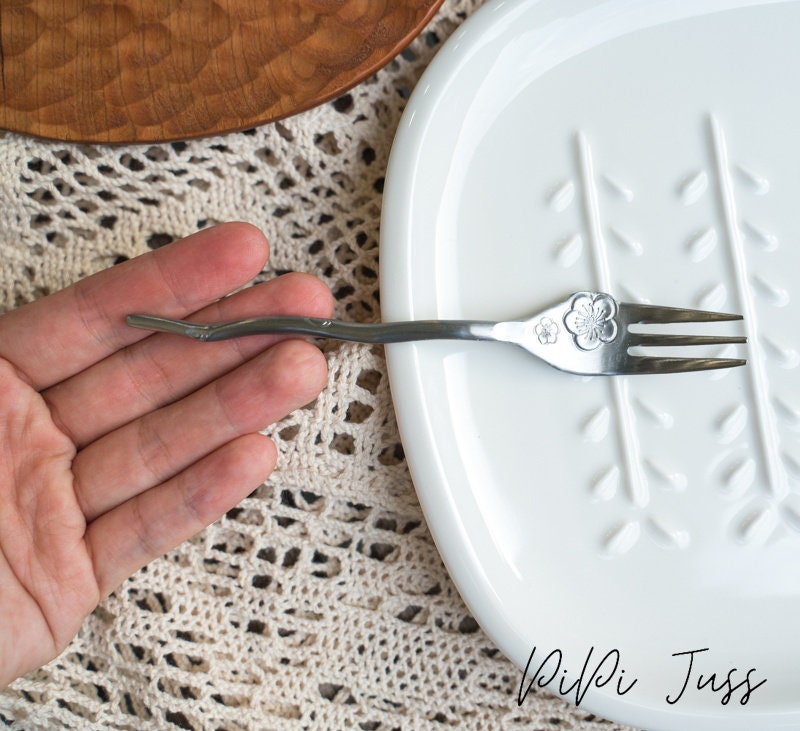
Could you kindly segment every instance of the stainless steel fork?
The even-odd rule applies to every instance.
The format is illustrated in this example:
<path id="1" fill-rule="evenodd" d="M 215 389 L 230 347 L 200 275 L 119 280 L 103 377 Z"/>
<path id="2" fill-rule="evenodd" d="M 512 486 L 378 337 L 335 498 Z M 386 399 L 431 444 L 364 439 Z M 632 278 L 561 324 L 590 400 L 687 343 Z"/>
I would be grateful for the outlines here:
<path id="1" fill-rule="evenodd" d="M 632 329 L 632 325 L 657 325 L 680 323 L 707 323 L 743 319 L 739 315 L 680 308 L 617 302 L 610 294 L 595 292 L 580 292 L 525 319 L 501 322 L 460 320 L 426 320 L 369 324 L 318 318 L 283 316 L 257 317 L 216 324 L 203 324 L 148 315 L 132 314 L 125 321 L 133 327 L 175 334 L 207 342 L 260 334 L 294 334 L 376 344 L 445 339 L 501 341 L 518 345 L 557 369 L 582 375 L 660 374 L 725 368 L 744 365 L 745 359 L 725 357 L 680 357 L 649 354 L 649 347 L 717 346 L 746 343 L 746 338 L 738 335 L 669 334 Z"/>

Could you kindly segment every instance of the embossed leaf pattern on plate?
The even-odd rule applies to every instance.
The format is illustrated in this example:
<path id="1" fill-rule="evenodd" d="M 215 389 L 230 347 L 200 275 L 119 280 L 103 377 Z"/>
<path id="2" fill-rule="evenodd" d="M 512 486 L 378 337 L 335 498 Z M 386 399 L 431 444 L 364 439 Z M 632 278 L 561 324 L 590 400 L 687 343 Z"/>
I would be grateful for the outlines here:
<path id="1" fill-rule="evenodd" d="M 681 210 L 709 209 L 709 221 L 688 234 L 683 248 L 688 265 L 714 271 L 720 260 L 729 264 L 733 272 L 732 283 L 720 271 L 718 280 L 707 281 L 696 293 L 692 305 L 702 309 L 743 311 L 751 353 L 746 381 L 753 408 L 736 399 L 712 417 L 712 430 L 720 451 L 714 462 L 713 473 L 720 499 L 742 503 L 732 519 L 731 532 L 740 543 L 764 543 L 782 525 L 800 533 L 800 499 L 795 491 L 800 474 L 800 456 L 796 439 L 787 438 L 800 429 L 800 406 L 790 393 L 778 392 L 770 377 L 771 369 L 793 369 L 800 365 L 800 351 L 791 332 L 776 329 L 773 312 L 789 305 L 789 287 L 771 271 L 761 271 L 750 255 L 751 250 L 767 256 L 780 249 L 780 237 L 767 223 L 748 213 L 748 200 L 770 195 L 771 181 L 753 165 L 733 161 L 727 148 L 725 132 L 718 118 L 708 116 L 710 165 L 687 171 L 674 186 Z M 643 453 L 641 430 L 672 428 L 674 416 L 649 395 L 634 393 L 630 380 L 622 378 L 609 383 L 607 405 L 590 407 L 579 426 L 584 439 L 594 443 L 617 439 L 620 465 L 610 465 L 593 478 L 588 493 L 594 501 L 622 500 L 643 514 L 640 520 L 625 520 L 609 528 L 600 541 L 606 554 L 619 556 L 631 550 L 645 534 L 663 547 L 686 547 L 692 537 L 682 527 L 663 528 L 670 522 L 652 513 L 651 492 L 655 488 L 681 492 L 689 481 L 676 462 L 680 456 Z M 546 197 L 549 209 L 557 216 L 580 206 L 579 227 L 553 244 L 554 261 L 566 270 L 588 260 L 597 289 L 640 302 L 648 301 L 632 282 L 618 278 L 612 264 L 619 257 L 641 257 L 648 243 L 633 233 L 625 220 L 607 220 L 605 197 L 631 204 L 637 194 L 618 174 L 595 170 L 594 152 L 585 132 L 576 135 L 576 171 L 551 188 Z M 730 375 L 728 370 L 707 375 L 713 381 Z M 730 345 L 719 349 L 719 356 L 732 356 Z M 751 455 L 744 444 L 756 443 L 756 456 Z M 766 496 L 756 487 L 766 483 Z"/>
<path id="2" fill-rule="evenodd" d="M 579 421 L 579 431 L 585 441 L 605 448 L 611 460 L 619 459 L 620 464 L 611 462 L 591 479 L 588 494 L 592 500 L 607 503 L 618 501 L 620 513 L 629 516 L 607 527 L 599 539 L 600 552 L 610 557 L 618 557 L 632 551 L 644 535 L 662 548 L 686 548 L 690 543 L 690 533 L 674 519 L 661 515 L 651 503 L 651 489 L 683 492 L 688 480 L 669 454 L 644 453 L 640 432 L 672 429 L 674 416 L 650 394 L 637 393 L 630 378 L 620 377 L 607 381 L 607 397 L 601 405 L 590 406 Z M 644 303 L 649 301 L 638 292 L 636 283 L 616 279 L 611 264 L 615 256 L 634 260 L 644 254 L 646 244 L 625 220 L 608 220 L 604 203 L 607 197 L 627 205 L 636 200 L 635 190 L 618 174 L 595 170 L 592 148 L 586 134 L 582 132 L 575 137 L 577 168 L 572 174 L 554 185 L 544 194 L 547 207 L 557 216 L 578 210 L 578 228 L 554 243 L 552 251 L 555 262 L 567 270 L 583 262 L 593 274 L 596 290 Z M 703 195 L 709 184 L 707 174 L 696 174 L 685 182 L 682 194 L 687 201 Z M 708 239 L 694 247 L 713 247 L 715 234 L 708 234 Z"/>
<path id="3" fill-rule="evenodd" d="M 698 295 L 698 301 L 722 304 L 727 299 L 741 308 L 751 351 L 746 375 L 752 410 L 739 402 L 733 402 L 717 416 L 714 425 L 718 442 L 724 448 L 739 447 L 744 454 L 748 443 L 755 443 L 755 456 L 737 456 L 720 462 L 716 470 L 717 487 L 721 495 L 740 504 L 732 519 L 732 534 L 744 544 L 764 544 L 782 526 L 794 532 L 800 532 L 793 507 L 797 499 L 797 477 L 791 470 L 798 460 L 797 443 L 791 434 L 800 422 L 800 413 L 790 394 L 782 392 L 774 369 L 795 369 L 800 362 L 793 332 L 775 327 L 782 322 L 779 311 L 789 304 L 790 297 L 786 283 L 767 266 L 781 244 L 780 238 L 767 221 L 758 219 L 757 199 L 768 196 L 772 188 L 769 179 L 753 164 L 737 161 L 735 149 L 729 149 L 728 135 L 720 119 L 710 114 L 708 122 L 713 164 L 705 171 L 694 176 L 704 175 L 719 193 L 722 222 L 709 226 L 704 237 L 717 239 L 724 247 L 733 272 L 733 290 L 728 298 L 722 282 L 715 283 L 712 288 Z M 695 254 L 704 247 L 696 242 L 687 250 L 694 265 L 703 261 Z M 686 204 L 696 204 L 708 191 L 704 191 Z"/>

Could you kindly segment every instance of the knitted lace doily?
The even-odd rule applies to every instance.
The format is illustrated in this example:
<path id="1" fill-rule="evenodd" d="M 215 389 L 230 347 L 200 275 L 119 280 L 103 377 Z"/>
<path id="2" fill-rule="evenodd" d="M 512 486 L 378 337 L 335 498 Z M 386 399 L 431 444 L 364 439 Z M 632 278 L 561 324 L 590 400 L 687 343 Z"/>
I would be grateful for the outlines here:
<path id="1" fill-rule="evenodd" d="M 78 636 L 59 658 L 0 693 L 0 719 L 15 729 L 363 729 L 566 729 L 596 731 L 620 728 L 541 690 L 517 707 L 520 673 L 494 646 L 467 611 L 444 568 L 426 526 L 407 468 L 392 411 L 383 350 L 356 345 L 328 344 L 329 384 L 316 402 L 269 429 L 279 448 L 279 466 L 270 480 L 223 519 L 128 580 L 88 618 Z M 101 147 L 43 142 L 9 134 L 0 137 L 0 309 L 5 311 L 66 286 L 73 281 L 219 221 L 246 220 L 266 231 L 273 251 L 264 279 L 289 270 L 313 272 L 335 292 L 338 317 L 362 321 L 379 320 L 378 245 L 383 178 L 393 135 L 410 90 L 441 43 L 480 4 L 479 0 L 449 0 L 423 34 L 385 69 L 338 100 L 283 122 L 223 137 L 153 146 Z"/>

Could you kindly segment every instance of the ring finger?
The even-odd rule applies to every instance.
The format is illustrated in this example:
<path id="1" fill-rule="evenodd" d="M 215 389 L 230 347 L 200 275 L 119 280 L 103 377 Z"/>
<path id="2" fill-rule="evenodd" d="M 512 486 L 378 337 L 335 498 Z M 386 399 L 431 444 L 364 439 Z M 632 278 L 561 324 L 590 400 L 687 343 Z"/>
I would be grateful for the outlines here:
<path id="1" fill-rule="evenodd" d="M 94 441 L 78 453 L 73 463 L 76 494 L 88 521 L 138 494 L 167 480 L 217 448 L 242 435 L 256 432 L 314 399 L 325 384 L 326 366 L 323 354 L 311 344 L 297 340 L 286 340 L 275 345 L 265 352 L 179 401 L 147 414 Z"/>

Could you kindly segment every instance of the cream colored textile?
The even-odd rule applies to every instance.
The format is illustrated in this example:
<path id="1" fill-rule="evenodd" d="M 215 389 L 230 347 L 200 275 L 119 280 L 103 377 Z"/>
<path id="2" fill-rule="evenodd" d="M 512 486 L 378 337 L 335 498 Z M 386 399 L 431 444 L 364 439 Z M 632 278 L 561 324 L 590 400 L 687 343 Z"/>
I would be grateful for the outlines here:
<path id="1" fill-rule="evenodd" d="M 520 674 L 479 629 L 451 583 L 427 529 L 408 472 L 393 415 L 382 349 L 332 343 L 325 347 L 330 369 L 329 384 L 317 402 L 269 430 L 280 450 L 279 466 L 273 477 L 227 517 L 134 576 L 96 610 L 63 656 L 0 693 L 0 720 L 23 729 L 363 729 L 607 729 L 618 728 L 541 691 L 516 707 Z M 314 272 L 335 292 L 338 317 L 370 322 L 379 319 L 378 248 L 382 183 L 392 138 L 409 92 L 441 43 L 480 3 L 476 0 L 450 0 L 414 45 L 378 74 L 339 100 L 280 123 L 242 133 L 184 143 L 123 147 L 81 146 L 38 141 L 8 134 L 0 138 L 0 309 L 8 310 L 104 268 L 217 222 L 246 219 L 263 229 L 271 241 L 272 255 L 265 279 L 287 270 Z"/>

